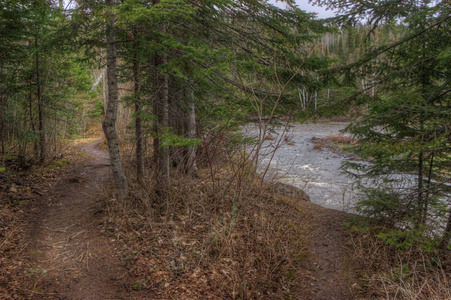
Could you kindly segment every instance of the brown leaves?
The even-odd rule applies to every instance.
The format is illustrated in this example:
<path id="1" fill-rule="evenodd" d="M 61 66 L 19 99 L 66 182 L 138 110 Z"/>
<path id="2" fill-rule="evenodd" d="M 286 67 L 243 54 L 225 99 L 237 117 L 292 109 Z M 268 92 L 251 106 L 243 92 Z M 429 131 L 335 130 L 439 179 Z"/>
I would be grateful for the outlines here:
<path id="1" fill-rule="evenodd" d="M 17 292 L 21 284 L 20 278 L 22 274 L 18 274 L 22 263 L 20 256 L 24 244 L 23 237 L 23 229 L 20 221 L 23 216 L 23 212 L 19 208 L 0 204 L 0 298 L 5 299 L 12 299 L 18 297 Z"/>

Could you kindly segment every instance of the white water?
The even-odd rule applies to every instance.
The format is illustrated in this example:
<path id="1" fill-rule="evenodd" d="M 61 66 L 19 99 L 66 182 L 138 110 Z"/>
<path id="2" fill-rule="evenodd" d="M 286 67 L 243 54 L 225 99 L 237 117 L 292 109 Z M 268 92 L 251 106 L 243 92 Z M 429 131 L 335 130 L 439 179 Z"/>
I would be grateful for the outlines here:
<path id="1" fill-rule="evenodd" d="M 353 183 L 353 179 L 348 176 L 340 170 L 341 163 L 348 158 L 342 155 L 327 151 L 313 150 L 312 138 L 322 138 L 334 135 L 343 135 L 339 132 L 346 127 L 347 123 L 329 123 L 325 124 L 299 124 L 291 125 L 284 134 L 288 138 L 283 138 L 284 128 L 280 127 L 275 128 L 266 134 L 274 138 L 273 140 L 264 139 L 260 156 L 258 168 L 260 175 L 264 175 L 269 163 L 269 169 L 264 178 L 270 177 L 302 189 L 310 196 L 310 201 L 325 207 L 345 211 L 352 211 L 355 204 L 359 199 L 359 194 Z M 258 125 L 250 124 L 244 128 L 245 134 L 252 137 L 258 137 L 259 133 Z"/>
<path id="2" fill-rule="evenodd" d="M 352 160 L 349 156 L 339 154 L 326 150 L 313 150 L 312 138 L 324 138 L 328 136 L 343 135 L 340 131 L 346 127 L 348 123 L 338 123 L 314 124 L 299 124 L 291 125 L 287 128 L 281 127 L 275 127 L 268 131 L 265 136 L 271 135 L 271 139 L 264 139 L 259 156 L 260 158 L 258 168 L 259 173 L 267 178 L 277 180 L 303 189 L 310 197 L 310 201 L 327 208 L 350 212 L 355 212 L 354 208 L 356 203 L 361 200 L 361 194 L 354 183 L 354 179 L 345 174 L 340 168 L 342 163 L 347 160 Z M 391 175 L 391 177 L 401 176 L 397 188 L 402 189 L 409 189 L 415 186 L 417 181 L 416 175 L 404 174 Z M 246 136 L 253 137 L 259 137 L 259 128 L 257 124 L 250 124 L 243 128 Z M 441 228 L 445 223 L 443 217 L 439 217 L 431 210 L 431 222 L 437 222 Z M 450 194 L 445 194 L 443 200 L 451 204 Z M 248 147 L 247 151 L 251 152 L 256 148 Z M 373 187 L 377 182 L 367 184 Z M 444 184 L 451 187 L 449 183 Z"/>

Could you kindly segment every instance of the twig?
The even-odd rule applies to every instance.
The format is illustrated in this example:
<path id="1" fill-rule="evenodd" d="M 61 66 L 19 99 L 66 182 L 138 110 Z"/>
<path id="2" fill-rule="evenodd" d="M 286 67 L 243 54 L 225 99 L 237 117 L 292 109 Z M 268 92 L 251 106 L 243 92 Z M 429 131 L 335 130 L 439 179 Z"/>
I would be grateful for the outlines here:
<path id="1" fill-rule="evenodd" d="M 68 237 L 66 242 L 69 243 L 70 240 L 75 238 L 81 234 L 87 231 L 85 230 L 81 230 L 83 231 L 80 231 Z"/>
<path id="2" fill-rule="evenodd" d="M 76 225 L 75 223 L 71 225 L 62 229 L 49 229 L 48 227 L 44 228 L 50 231 L 55 232 L 67 233 L 67 229 L 68 229 Z"/>

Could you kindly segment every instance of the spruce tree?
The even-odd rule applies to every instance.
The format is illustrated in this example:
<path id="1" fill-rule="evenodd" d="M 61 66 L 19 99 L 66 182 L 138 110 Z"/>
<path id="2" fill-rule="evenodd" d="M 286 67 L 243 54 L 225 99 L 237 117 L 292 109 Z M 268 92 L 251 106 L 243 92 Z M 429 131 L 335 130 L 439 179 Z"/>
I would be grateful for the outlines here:
<path id="1" fill-rule="evenodd" d="M 449 128 L 449 117 L 451 113 L 449 59 L 448 55 L 451 38 L 451 29 L 450 4 L 446 1 L 439 1 L 432 3 L 428 1 L 385 1 L 382 5 L 376 1 L 348 1 L 353 4 L 346 6 L 340 1 L 312 1 L 318 3 L 328 5 L 339 10 L 342 14 L 338 19 L 358 21 L 364 19 L 372 28 L 371 33 L 375 33 L 378 26 L 385 26 L 398 23 L 399 35 L 395 41 L 388 38 L 379 40 L 379 44 L 373 44 L 359 60 L 347 67 L 362 67 L 377 75 L 375 79 L 376 92 L 371 97 L 361 98 L 368 107 L 368 111 L 361 119 L 354 122 L 347 130 L 360 139 L 358 153 L 371 160 L 371 164 L 353 164 L 352 167 L 358 170 L 357 175 L 365 187 L 367 198 L 359 204 L 361 211 L 397 225 L 414 229 L 426 229 L 426 225 L 431 225 L 430 232 L 436 232 L 443 225 L 442 208 L 449 213 L 449 206 L 446 202 L 449 195 L 449 174 L 447 170 L 450 161 L 451 139 Z M 443 240 L 446 245 L 449 239 L 449 226 L 446 226 Z M 442 224 L 431 222 L 436 219 L 441 220 Z"/>

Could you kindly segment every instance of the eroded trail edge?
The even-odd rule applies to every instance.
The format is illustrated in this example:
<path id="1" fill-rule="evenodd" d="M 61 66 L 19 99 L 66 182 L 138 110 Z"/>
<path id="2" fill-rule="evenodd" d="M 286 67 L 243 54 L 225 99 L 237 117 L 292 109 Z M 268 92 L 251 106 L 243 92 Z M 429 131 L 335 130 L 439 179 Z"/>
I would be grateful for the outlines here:
<path id="1" fill-rule="evenodd" d="M 124 298 L 125 288 L 122 284 L 122 280 L 126 273 L 125 267 L 121 265 L 120 260 L 114 248 L 115 239 L 102 234 L 102 219 L 103 205 L 101 199 L 102 187 L 110 178 L 109 163 L 107 153 L 99 148 L 100 140 L 82 145 L 81 151 L 89 157 L 75 166 L 65 174 L 48 194 L 43 196 L 39 206 L 32 211 L 29 239 L 30 243 L 28 249 L 31 267 L 25 271 L 34 275 L 35 282 L 33 288 L 30 292 L 30 298 L 87 299 L 119 299 Z"/>

